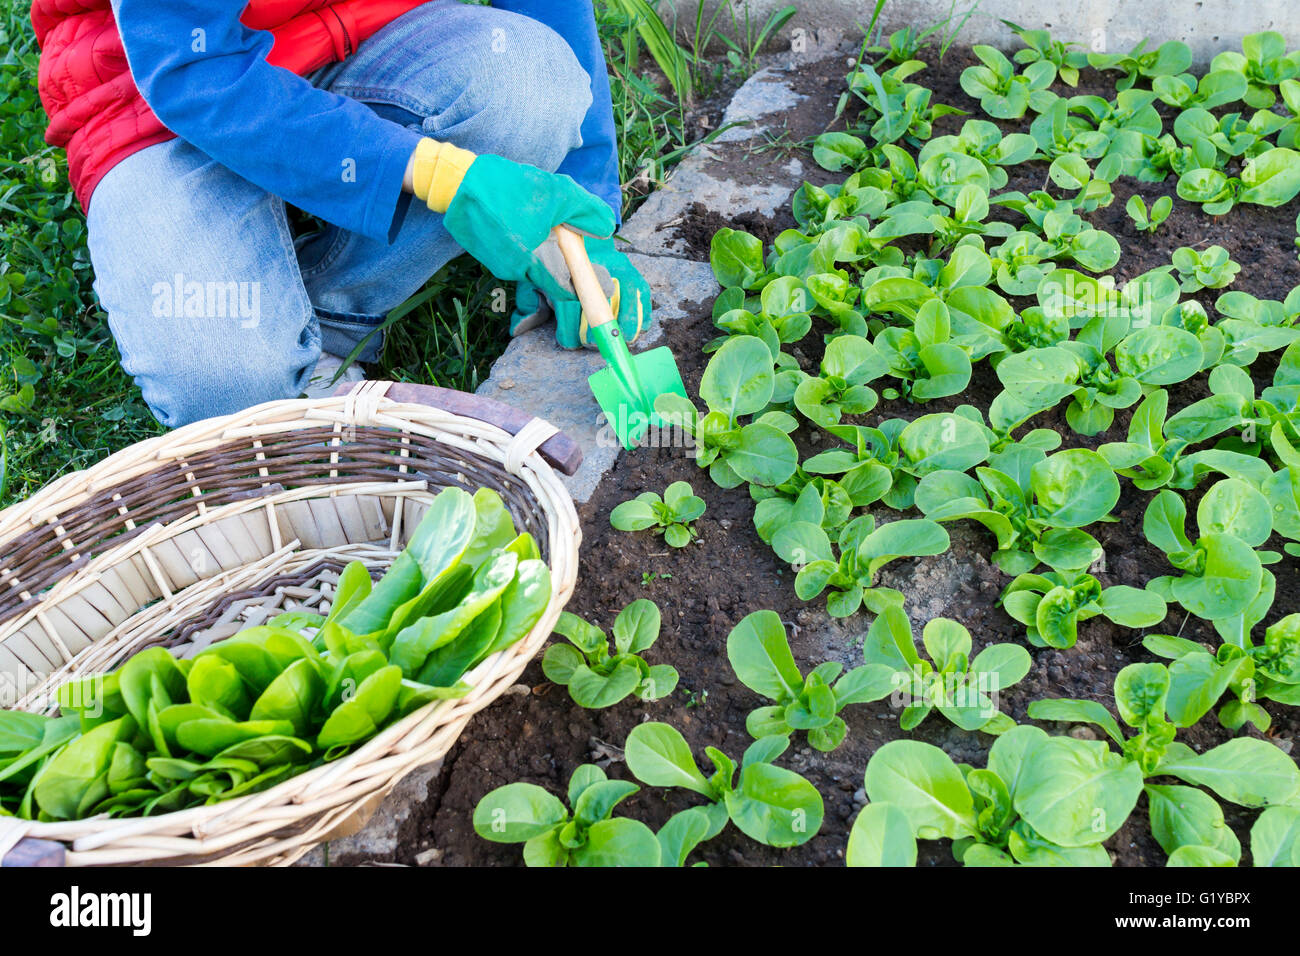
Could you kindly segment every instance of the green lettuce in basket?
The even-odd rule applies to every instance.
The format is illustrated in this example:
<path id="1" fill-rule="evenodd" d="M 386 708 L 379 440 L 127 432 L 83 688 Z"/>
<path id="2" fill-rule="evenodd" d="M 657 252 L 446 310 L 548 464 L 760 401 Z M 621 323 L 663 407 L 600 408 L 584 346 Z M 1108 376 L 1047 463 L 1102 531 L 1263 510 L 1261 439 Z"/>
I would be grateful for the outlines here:
<path id="1" fill-rule="evenodd" d="M 530 534 L 519 534 L 499 495 L 484 488 L 473 494 L 451 487 L 437 494 L 408 544 L 377 583 L 360 560 L 351 562 L 340 576 L 328 616 L 292 611 L 209 646 L 190 659 L 178 659 L 162 646 L 139 651 L 112 673 L 84 678 L 59 688 L 60 716 L 0 710 L 0 814 L 39 820 L 77 819 L 104 813 L 119 816 L 159 814 L 248 794 L 345 754 L 389 725 L 433 701 L 464 696 L 471 688 L 461 678 L 486 658 L 523 638 L 542 616 L 551 598 L 550 572 Z"/>

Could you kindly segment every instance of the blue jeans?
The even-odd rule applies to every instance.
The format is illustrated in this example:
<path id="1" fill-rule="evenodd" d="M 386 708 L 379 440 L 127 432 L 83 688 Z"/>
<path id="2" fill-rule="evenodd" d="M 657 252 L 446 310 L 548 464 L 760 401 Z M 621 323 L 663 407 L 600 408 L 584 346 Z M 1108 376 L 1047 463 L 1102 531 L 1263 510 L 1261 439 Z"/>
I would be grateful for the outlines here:
<path id="1" fill-rule="evenodd" d="M 294 241 L 283 201 L 240 177 L 181 140 L 175 139 L 132 154 L 109 171 L 94 191 L 88 215 L 89 249 L 96 277 L 94 287 L 120 351 L 122 366 L 134 378 L 153 414 L 168 428 L 302 393 L 322 350 L 346 355 L 460 250 L 442 226 L 442 218 L 415 200 L 406 207 L 395 240 L 389 245 L 332 226 Z M 346 61 L 325 67 L 308 78 L 314 85 L 365 103 L 382 115 L 436 139 L 553 171 L 581 141 L 579 129 L 591 101 L 588 77 L 565 41 L 547 26 L 511 12 L 441 0 L 416 8 L 375 33 Z M 360 358 L 374 361 L 381 343 L 374 334 Z"/>

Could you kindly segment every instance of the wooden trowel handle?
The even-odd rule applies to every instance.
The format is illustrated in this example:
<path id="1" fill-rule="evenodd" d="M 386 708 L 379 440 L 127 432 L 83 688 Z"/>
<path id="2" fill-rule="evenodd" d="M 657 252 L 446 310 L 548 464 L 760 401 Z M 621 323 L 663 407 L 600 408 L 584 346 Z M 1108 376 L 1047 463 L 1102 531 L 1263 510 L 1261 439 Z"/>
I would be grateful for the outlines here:
<path id="1" fill-rule="evenodd" d="M 586 252 L 583 237 L 578 233 L 561 224 L 554 231 L 555 238 L 568 267 L 576 293 L 585 313 L 589 327 L 599 327 L 615 320 L 612 310 Z"/>

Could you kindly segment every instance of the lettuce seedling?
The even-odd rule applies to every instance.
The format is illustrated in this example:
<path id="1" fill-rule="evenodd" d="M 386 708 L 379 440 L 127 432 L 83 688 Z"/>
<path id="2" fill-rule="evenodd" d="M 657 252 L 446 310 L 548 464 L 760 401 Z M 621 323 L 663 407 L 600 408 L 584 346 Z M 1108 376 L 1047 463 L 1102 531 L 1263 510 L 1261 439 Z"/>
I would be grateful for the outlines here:
<path id="1" fill-rule="evenodd" d="M 994 534 L 998 545 L 992 559 L 1005 573 L 1016 575 L 1034 570 L 1041 561 L 1057 572 L 1084 570 L 1103 554 L 1097 540 L 1081 529 L 1095 522 L 1108 519 L 1121 491 L 1115 474 L 1100 453 L 1087 449 L 1068 449 L 1048 456 L 1040 449 L 1014 445 L 990 461 L 990 467 L 976 468 L 977 479 L 959 471 L 935 471 L 922 479 L 916 490 L 915 504 L 931 521 L 975 520 Z"/>
<path id="2" fill-rule="evenodd" d="M 1293 289 L 1283 302 L 1258 299 L 1244 292 L 1235 290 L 1224 293 L 1215 301 L 1215 308 L 1221 316 L 1216 326 L 1224 337 L 1224 363 L 1246 367 L 1252 364 L 1261 352 L 1290 347 L 1300 338 L 1300 328 L 1295 327 L 1300 319 L 1300 293 Z M 1285 384 L 1275 381 L 1275 385 Z"/>
<path id="3" fill-rule="evenodd" d="M 1181 173 L 1176 192 L 1184 200 L 1201 203 L 1204 213 L 1214 216 L 1224 215 L 1239 203 L 1250 203 L 1271 207 L 1284 205 L 1300 193 L 1300 152 L 1277 146 L 1260 153 L 1247 161 L 1239 177 L 1231 177 L 1217 169 L 1198 166 Z"/>
<path id="4" fill-rule="evenodd" d="M 995 124 L 986 120 L 972 119 L 965 122 L 958 134 L 935 137 L 926 142 L 918 154 L 918 160 L 922 165 L 933 156 L 944 153 L 955 153 L 977 158 L 984 166 L 989 176 L 989 189 L 995 190 L 1004 188 L 1008 180 L 1006 168 L 1026 162 L 1038 151 L 1038 145 L 1032 136 L 1022 133 L 1003 134 Z"/>
<path id="5" fill-rule="evenodd" d="M 1270 699 L 1290 706 L 1300 702 L 1300 615 L 1291 614 L 1267 628 L 1263 643 L 1256 646 L 1247 629 L 1233 636 L 1239 643 L 1223 643 L 1213 655 L 1196 642 L 1170 635 L 1149 635 L 1142 643 L 1153 654 L 1170 659 L 1171 691 L 1171 714 L 1193 722 L 1218 703 L 1225 692 L 1233 697 L 1218 710 L 1219 723 L 1234 731 L 1250 721 L 1263 733 L 1270 729 L 1271 717 L 1259 702 Z M 1261 595 L 1271 603 L 1273 592 L 1267 588 Z"/>
<path id="6" fill-rule="evenodd" d="M 747 232 L 724 228 L 715 233 L 710 242 L 710 264 L 719 283 L 724 289 L 734 287 L 758 291 L 771 277 L 764 263 L 762 241 Z"/>
<path id="7" fill-rule="evenodd" d="M 1268 150 L 1273 145 L 1267 140 L 1286 124 L 1285 118 L 1263 110 L 1247 121 L 1240 114 L 1230 113 L 1220 118 L 1202 108 L 1191 108 L 1180 112 L 1174 124 L 1174 136 L 1190 150 L 1196 165 L 1183 172 L 1189 172 L 1191 168 L 1222 169 L 1229 161 L 1243 157 L 1252 158 Z"/>
<path id="8" fill-rule="evenodd" d="M 847 866 L 915 866 L 918 840 L 951 839 L 954 858 L 967 866 L 1110 866 L 1110 857 L 1101 844 L 1106 835 L 1098 833 L 1093 840 L 1069 846 L 1058 845 L 1040 834 L 1019 814 L 1016 803 L 1025 791 L 1024 780 L 1036 749 L 1050 739 L 1043 730 L 1030 726 L 1015 726 L 997 738 L 990 749 L 987 767 L 982 769 L 956 764 L 938 747 L 915 740 L 890 741 L 872 755 L 865 774 L 865 790 L 871 801 L 854 821 L 846 851 Z M 1096 791 L 1107 805 L 1127 796 L 1119 780 L 1102 780 Z"/>
<path id="9" fill-rule="evenodd" d="M 752 335 L 761 338 L 767 345 L 775 360 L 779 357 L 782 345 L 801 340 L 811 329 L 810 309 L 812 305 L 801 281 L 793 277 L 778 277 L 767 283 L 758 297 L 746 297 L 743 289 L 736 287 L 727 288 L 716 298 L 712 312 L 714 325 L 728 334 L 705 344 L 705 353 L 714 352 L 727 342 L 729 336 Z"/>
<path id="10" fill-rule="evenodd" d="M 933 257 L 965 241 L 971 241 L 971 237 L 1004 237 L 1015 233 L 1013 224 L 1000 221 L 986 221 L 990 210 L 988 193 L 977 185 L 969 184 L 961 187 L 954 202 L 951 216 L 942 210 L 946 207 L 939 206 L 927 217 L 933 228 L 933 236 L 928 249 L 928 254 Z"/>
<path id="11" fill-rule="evenodd" d="M 1184 572 L 1180 575 L 1153 578 L 1146 587 L 1170 601 L 1176 601 L 1196 616 L 1210 621 L 1242 614 L 1260 591 L 1263 564 L 1279 560 L 1277 553 L 1256 550 L 1272 533 L 1270 505 L 1262 493 L 1242 479 L 1226 478 L 1214 483 L 1197 505 L 1198 538 L 1194 543 L 1186 536 L 1186 507 L 1180 494 L 1165 488 L 1150 501 L 1144 516 L 1143 530 L 1148 541 L 1165 552 L 1171 565 Z"/>
<path id="12" fill-rule="evenodd" d="M 1021 573 L 1004 590 L 998 601 L 1012 618 L 1026 626 L 1029 644 L 1039 647 L 1070 648 L 1076 643 L 1079 622 L 1101 615 L 1121 626 L 1135 628 L 1154 626 L 1164 620 L 1167 610 L 1165 600 L 1153 592 L 1124 585 L 1103 588 L 1096 578 L 1084 572 Z"/>
<path id="13" fill-rule="evenodd" d="M 1242 76 L 1248 85 L 1243 97 L 1246 104 L 1256 109 L 1268 109 L 1274 104 L 1276 97 L 1273 88 L 1285 81 L 1300 75 L 1300 53 L 1287 54 L 1285 37 L 1276 31 L 1267 31 L 1245 36 L 1242 42 L 1242 52 L 1224 51 L 1216 55 L 1211 62 L 1211 72 L 1230 71 Z"/>
<path id="14" fill-rule="evenodd" d="M 1032 121 L 1029 135 L 1033 138 L 1042 156 L 1051 159 L 1067 153 L 1076 153 L 1088 159 L 1098 159 L 1106 154 L 1111 138 L 1099 130 L 1086 116 L 1070 112 L 1070 101 L 1064 98 L 1057 98 Z"/>
<path id="15" fill-rule="evenodd" d="M 1169 75 L 1158 76 L 1153 79 L 1152 88 L 1162 102 L 1170 106 L 1183 110 L 1198 108 L 1209 110 L 1240 100 L 1246 95 L 1248 86 L 1245 76 L 1236 70 L 1218 69 L 1207 73 L 1198 80 L 1193 74 L 1185 73 L 1177 76 Z"/>
<path id="16" fill-rule="evenodd" d="M 1131 330 L 1127 315 L 1102 315 L 1088 321 L 1076 338 L 1049 347 L 1030 349 L 1007 356 L 997 367 L 997 375 L 1013 398 L 1028 407 L 1046 409 L 1069 397 L 1066 418 L 1072 429 L 1081 434 L 1094 435 L 1111 427 L 1115 410 L 1130 407 L 1141 399 L 1144 389 L 1182 382 L 1202 370 L 1204 355 L 1200 342 L 1192 333 L 1171 326 L 1151 325 Z"/>
<path id="17" fill-rule="evenodd" d="M 805 675 L 801 674 L 790 649 L 784 625 L 776 611 L 760 610 L 745 617 L 727 636 L 727 655 L 733 671 L 743 684 L 776 704 L 755 709 L 746 718 L 746 731 L 756 739 L 776 735 L 789 736 L 799 729 L 807 732 L 809 744 L 819 751 L 828 752 L 837 748 L 847 734 L 847 726 L 838 713 L 847 705 L 878 700 L 888 695 L 893 688 L 892 673 L 862 666 L 843 673 L 843 665 L 835 661 L 824 662 Z"/>
<path id="18" fill-rule="evenodd" d="M 824 169 L 833 172 L 840 172 L 846 169 L 855 170 L 874 167 L 879 160 L 879 153 L 869 148 L 863 139 L 850 133 L 839 131 L 829 131 L 819 135 L 814 139 L 812 152 L 814 161 Z"/>
<path id="19" fill-rule="evenodd" d="M 732 488 L 746 481 L 764 485 L 775 485 L 785 481 L 794 473 L 798 457 L 796 448 L 786 432 L 763 418 L 743 425 L 740 418 L 762 412 L 772 399 L 776 385 L 772 354 L 761 338 L 745 335 L 732 337 L 715 354 L 703 373 L 699 393 L 710 410 L 702 417 L 690 400 L 668 393 L 658 396 L 655 410 L 669 425 L 681 428 L 694 438 L 697 464 L 708 468 L 710 476 L 720 487 Z"/>
<path id="20" fill-rule="evenodd" d="M 1135 228 L 1149 234 L 1154 234 L 1172 212 L 1173 204 L 1172 198 L 1168 196 L 1161 196 L 1154 201 L 1149 210 L 1146 203 L 1140 195 L 1134 194 L 1128 201 L 1126 205 L 1126 211 Z"/>
<path id="21" fill-rule="evenodd" d="M 986 252 L 973 242 L 962 242 L 956 247 L 946 262 L 941 259 L 919 259 L 910 270 L 897 267 L 878 267 L 863 275 L 863 308 L 872 313 L 893 313 L 913 324 L 925 304 L 936 299 L 947 308 L 952 345 L 962 348 L 973 362 L 1001 349 L 1000 332 L 1015 319 L 1015 311 L 1003 297 L 987 287 L 992 276 L 993 264 Z"/>
<path id="22" fill-rule="evenodd" d="M 713 746 L 705 750 L 715 770 L 708 778 L 701 772 L 685 739 L 676 729 L 662 722 L 644 722 L 633 729 L 626 738 L 624 754 L 630 772 L 648 786 L 688 788 L 711 802 L 701 810 L 708 815 L 709 826 L 704 840 L 719 834 L 729 820 L 751 839 L 773 847 L 799 846 L 815 836 L 822 824 L 824 809 L 821 796 L 810 782 L 791 770 L 775 766 L 774 761 L 789 748 L 789 737 L 776 735 L 762 738 L 749 745 L 742 758 L 737 781 L 737 763 Z"/>
<path id="23" fill-rule="evenodd" d="M 1109 205 L 1114 200 L 1109 181 L 1094 177 L 1093 172 L 1086 159 L 1077 153 L 1066 153 L 1055 158 L 1049 166 L 1048 175 L 1052 182 L 1062 190 L 1074 193 L 1069 198 L 1073 208 L 1080 212 L 1090 212 Z"/>
<path id="24" fill-rule="evenodd" d="M 556 684 L 567 686 L 571 697 L 582 708 L 597 709 L 613 706 L 631 694 L 644 701 L 658 700 L 671 694 L 678 682 L 678 672 L 670 664 L 649 665 L 639 654 L 652 646 L 659 637 L 661 622 L 658 606 L 646 599 L 637 599 L 618 613 L 613 626 L 614 654 L 610 653 L 609 639 L 603 631 L 572 613 L 563 612 L 554 630 L 569 640 L 573 646 L 557 643 L 547 648 L 542 664 L 544 675 Z"/>
<path id="25" fill-rule="evenodd" d="M 1204 786 L 1226 801 L 1250 808 L 1292 802 L 1300 788 L 1300 771 L 1293 760 L 1268 741 L 1240 737 L 1200 753 L 1175 739 L 1177 730 L 1196 714 L 1205 712 L 1214 701 L 1185 708 L 1173 688 L 1170 670 L 1161 664 L 1129 664 L 1118 673 L 1113 690 L 1121 720 L 1137 733 L 1127 737 L 1109 711 L 1096 701 L 1059 699 L 1034 701 L 1028 708 L 1032 719 L 1091 723 L 1099 727 L 1121 751 L 1113 753 L 1105 742 L 1052 737 L 1038 745 L 1022 779 L 1026 792 L 1015 800 L 1016 809 L 1039 833 L 1063 845 L 1080 845 L 1094 840 L 1099 819 L 1108 835 L 1120 827 L 1131 812 L 1141 791 L 1147 794 L 1152 834 L 1171 856 L 1183 847 L 1206 847 L 1235 861 L 1241 852 L 1235 836 L 1225 824 L 1219 803 L 1197 786 Z M 1152 784 L 1147 778 L 1173 776 L 1193 786 Z"/>
<path id="26" fill-rule="evenodd" d="M 921 48 L 929 37 L 940 29 L 938 24 L 923 30 L 915 26 L 908 26 L 895 31 L 888 37 L 887 45 L 867 46 L 866 52 L 882 56 L 881 62 L 904 63 L 918 58 Z"/>
<path id="27" fill-rule="evenodd" d="M 907 81 L 908 77 L 926 67 L 920 60 L 906 60 L 880 74 L 869 64 L 862 63 L 848 78 L 849 91 L 865 105 L 859 117 L 857 131 L 867 134 L 877 144 L 903 142 L 914 146 L 919 145 L 930 138 L 934 121 L 947 115 L 965 115 L 965 111 L 942 104 L 931 105 L 932 90 Z"/>
<path id="28" fill-rule="evenodd" d="M 473 813 L 473 828 L 481 838 L 496 843 L 524 843 L 523 858 L 528 867 L 658 867 L 661 861 L 660 842 L 644 822 L 611 816 L 616 805 L 641 789 L 631 782 L 608 779 L 603 769 L 588 763 L 575 768 L 568 785 L 568 809 L 560 799 L 535 784 L 513 783 L 492 790 L 479 801 Z"/>
<path id="29" fill-rule="evenodd" d="M 934 709 L 961 729 L 999 735 L 1014 726 L 1014 720 L 997 709 L 996 694 L 1020 681 L 1028 672 L 1033 661 L 1023 647 L 1009 643 L 989 645 L 971 660 L 972 639 L 967 629 L 958 622 L 943 618 L 932 619 L 924 626 L 922 642 L 930 661 L 918 655 L 908 616 L 898 605 L 884 605 L 865 637 L 864 650 L 865 666 L 852 686 L 869 700 L 896 693 L 902 707 L 900 726 L 907 732 L 917 727 Z"/>
<path id="30" fill-rule="evenodd" d="M 761 539 L 769 545 L 775 532 L 785 525 L 795 521 L 806 521 L 821 526 L 828 534 L 836 534 L 849 520 L 853 508 L 870 504 L 889 491 L 893 479 L 888 469 L 873 462 L 868 462 L 844 475 L 841 480 L 810 475 L 801 468 L 790 482 L 773 489 L 750 485 L 751 496 L 756 502 L 753 523 Z"/>
<path id="31" fill-rule="evenodd" d="M 1146 50 L 1148 39 L 1144 38 L 1130 51 L 1120 54 L 1090 53 L 1087 58 L 1090 66 L 1100 70 L 1119 70 L 1125 74 L 1116 83 L 1117 90 L 1126 91 L 1133 87 L 1139 77 L 1150 79 L 1162 76 L 1177 76 L 1186 72 L 1192 63 L 1192 54 L 1188 45 L 1180 41 L 1168 41 L 1153 50 Z"/>
<path id="32" fill-rule="evenodd" d="M 889 374 L 899 381 L 898 394 L 910 401 L 924 402 L 962 392 L 969 383 L 972 373 L 971 357 L 962 348 L 952 342 L 951 314 L 947 306 L 939 299 L 930 299 L 919 309 L 912 328 L 890 327 L 882 330 L 875 339 L 876 351 L 888 365 Z"/>
<path id="33" fill-rule="evenodd" d="M 794 405 L 807 419 L 824 428 L 836 425 L 844 414 L 855 415 L 868 413 L 877 404 L 879 396 L 867 383 L 885 375 L 890 367 L 873 344 L 864 337 L 852 335 L 840 335 L 828 344 L 817 376 L 806 375 L 798 385 L 793 396 Z"/>
<path id="34" fill-rule="evenodd" d="M 1111 234 L 1094 228 L 1076 214 L 1071 200 L 1057 200 L 1044 191 L 1035 191 L 1028 196 L 1018 193 L 1001 194 L 994 202 L 1022 213 L 1041 234 L 1042 244 L 1034 250 L 1041 260 L 1072 260 L 1092 272 L 1099 273 L 1107 272 L 1115 266 L 1121 256 L 1118 242 Z"/>
<path id="35" fill-rule="evenodd" d="M 1255 455 L 1224 449 L 1208 449 L 1187 454 L 1190 443 L 1185 438 L 1167 436 L 1165 426 L 1169 394 L 1163 389 L 1155 389 L 1147 395 L 1131 417 L 1127 441 L 1103 444 L 1097 449 L 1118 474 L 1129 479 L 1140 490 L 1153 490 L 1166 486 L 1182 490 L 1193 488 L 1207 475 L 1216 473 L 1244 479 L 1253 486 L 1260 486 L 1273 475 L 1267 463 Z"/>
<path id="36" fill-rule="evenodd" d="M 851 449 L 838 448 L 819 453 L 803 462 L 803 469 L 810 474 L 842 476 L 838 479 L 854 499 L 866 504 L 878 499 L 897 511 L 911 507 L 918 480 L 933 471 L 948 469 L 963 471 L 985 461 L 989 453 L 989 435 L 983 424 L 960 414 L 937 413 L 921 416 L 911 422 L 900 419 L 886 419 L 877 428 L 838 425 L 828 431 L 850 444 Z"/>
<path id="37" fill-rule="evenodd" d="M 679 480 L 670 484 L 665 490 L 662 498 L 654 492 L 646 492 L 616 506 L 611 512 L 610 521 L 614 528 L 625 531 L 639 531 L 653 528 L 664 536 L 665 543 L 672 547 L 681 548 L 689 544 L 695 534 L 692 523 L 704 514 L 705 500 L 694 495 L 690 483 Z"/>
<path id="38" fill-rule="evenodd" d="M 1027 29 L 1003 18 L 1002 23 L 1014 32 L 1026 46 L 1013 54 L 1015 63 L 1025 65 L 1045 61 L 1054 66 L 1060 79 L 1071 87 L 1077 86 L 1080 69 L 1088 65 L 1087 53 L 1078 47 L 1078 43 L 1057 41 L 1052 38 L 1049 31 Z"/>
<path id="39" fill-rule="evenodd" d="M 1040 237 L 1031 233 L 1019 231 L 1013 233 L 1000 245 L 993 249 L 991 260 L 998 288 L 1007 295 L 1018 296 L 1032 295 L 1039 287 L 1044 277 L 1055 264 L 1045 255 L 1048 251 Z M 1004 335 L 1016 324 L 1011 323 L 1004 330 Z"/>
<path id="40" fill-rule="evenodd" d="M 1039 113 L 1050 104 L 1055 97 L 1049 88 L 1056 76 L 1056 68 L 1050 61 L 1042 59 L 1027 65 L 1023 73 L 1016 73 L 1014 64 L 995 48 L 984 45 L 976 45 L 971 48 L 983 65 L 969 67 L 962 72 L 959 84 L 970 97 L 978 100 L 985 113 L 996 119 L 1020 119 L 1030 108 Z"/>
<path id="41" fill-rule="evenodd" d="M 819 525 L 808 522 L 792 522 L 774 532 L 771 543 L 776 554 L 796 568 L 795 591 L 800 600 L 810 601 L 830 588 L 827 604 L 828 614 L 837 617 L 849 617 L 864 603 L 873 608 L 896 599 L 874 587 L 876 574 L 887 563 L 903 558 L 943 554 L 950 545 L 948 533 L 935 521 L 920 519 L 898 520 L 877 528 L 872 515 L 863 515 L 847 523 L 837 536 L 838 557 L 825 530 Z"/>

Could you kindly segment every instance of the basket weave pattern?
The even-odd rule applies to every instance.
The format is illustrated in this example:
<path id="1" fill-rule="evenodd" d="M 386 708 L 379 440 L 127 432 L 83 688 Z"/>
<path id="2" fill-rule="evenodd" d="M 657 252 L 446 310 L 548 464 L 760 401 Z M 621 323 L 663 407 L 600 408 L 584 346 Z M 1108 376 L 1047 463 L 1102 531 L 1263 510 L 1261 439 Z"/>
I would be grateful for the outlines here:
<path id="1" fill-rule="evenodd" d="M 26 501 L 0 513 L 0 705 L 52 713 L 58 686 L 72 679 L 111 669 L 145 646 L 180 644 L 235 602 L 313 578 L 322 567 L 361 559 L 378 575 L 400 551 L 436 493 L 444 487 L 489 488 L 499 493 L 520 530 L 532 532 L 552 570 L 553 596 L 544 616 L 523 640 L 485 661 L 465 678 L 474 688 L 465 698 L 434 703 L 397 722 L 341 759 L 303 773 L 260 793 L 155 817 L 39 823 L 0 817 L 0 857 L 23 836 L 64 841 L 69 865 L 144 863 L 290 863 L 320 841 L 357 829 L 405 773 L 443 757 L 471 717 L 511 685 L 544 643 L 575 585 L 580 532 L 571 497 L 537 448 L 557 437 L 555 427 L 533 418 L 515 432 L 438 406 L 389 398 L 389 383 L 365 382 L 347 395 L 322 400 L 273 402 L 224 418 L 206 420 L 126 449 L 88 470 L 66 476 Z M 392 392 L 437 402 L 440 390 L 391 385 Z M 501 422 L 504 408 L 483 402 L 484 418 Z M 457 395 L 457 411 L 478 407 Z"/>

